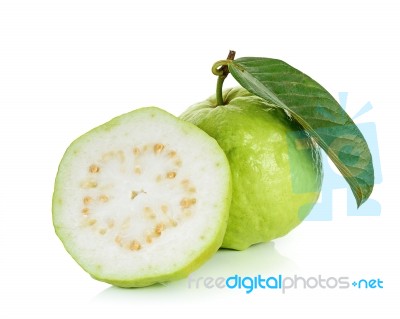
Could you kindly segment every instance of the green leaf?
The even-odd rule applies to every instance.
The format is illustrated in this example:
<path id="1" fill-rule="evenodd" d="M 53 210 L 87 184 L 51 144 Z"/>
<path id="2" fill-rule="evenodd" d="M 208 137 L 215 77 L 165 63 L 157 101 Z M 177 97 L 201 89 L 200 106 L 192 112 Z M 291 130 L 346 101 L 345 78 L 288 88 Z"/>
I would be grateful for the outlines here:
<path id="1" fill-rule="evenodd" d="M 231 61 L 228 65 L 230 73 L 243 87 L 252 93 L 286 110 L 315 140 L 325 151 L 347 181 L 350 186 L 359 206 L 367 200 L 373 190 L 374 182 L 374 172 L 371 154 L 365 139 L 357 126 L 328 91 L 308 76 L 284 62 L 280 60 L 265 58 L 246 57 Z"/>

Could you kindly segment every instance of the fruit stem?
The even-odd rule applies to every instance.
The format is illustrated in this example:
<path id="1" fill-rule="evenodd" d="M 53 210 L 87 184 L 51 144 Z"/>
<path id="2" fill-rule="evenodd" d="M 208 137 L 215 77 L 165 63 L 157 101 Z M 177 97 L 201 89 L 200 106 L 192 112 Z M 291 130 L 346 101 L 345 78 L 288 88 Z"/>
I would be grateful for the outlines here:
<path id="1" fill-rule="evenodd" d="M 224 105 L 224 102 L 222 93 L 223 83 L 226 77 L 228 76 L 229 72 L 228 64 L 232 61 L 234 60 L 235 54 L 236 52 L 230 49 L 227 59 L 225 60 L 218 61 L 213 65 L 212 70 L 213 74 L 217 75 L 218 77 L 216 89 L 216 94 L 217 106 L 220 105 Z"/>
<path id="2" fill-rule="evenodd" d="M 224 102 L 222 94 L 223 83 L 226 77 L 227 76 L 218 76 L 217 84 L 216 89 L 216 94 L 217 106 L 220 105 L 224 105 Z"/>

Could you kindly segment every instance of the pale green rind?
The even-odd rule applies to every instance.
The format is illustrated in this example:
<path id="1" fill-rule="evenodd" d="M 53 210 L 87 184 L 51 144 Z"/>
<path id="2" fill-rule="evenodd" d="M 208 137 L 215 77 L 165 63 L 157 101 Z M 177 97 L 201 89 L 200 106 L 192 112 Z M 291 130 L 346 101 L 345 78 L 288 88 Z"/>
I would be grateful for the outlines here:
<path id="1" fill-rule="evenodd" d="M 322 169 L 319 150 L 298 124 L 290 119 L 282 110 L 241 88 L 224 90 L 223 94 L 226 105 L 217 105 L 215 97 L 195 105 L 182 114 L 181 118 L 195 124 L 216 139 L 227 155 L 231 168 L 233 184 L 233 194 L 228 225 L 222 247 L 240 250 L 245 249 L 255 243 L 266 242 L 286 234 L 300 223 L 310 212 L 319 195 L 322 178 Z M 306 148 L 300 151 L 295 148 L 299 140 L 305 142 Z M 280 185 L 289 185 L 285 189 Z"/>
<path id="2" fill-rule="evenodd" d="M 117 117 L 104 124 L 93 129 L 72 142 L 66 151 L 60 163 L 55 182 L 55 186 L 52 201 L 52 214 L 55 231 L 67 251 L 76 262 L 95 279 L 121 287 L 127 288 L 148 286 L 154 284 L 185 278 L 212 257 L 215 252 L 219 249 L 223 240 L 228 221 L 232 190 L 232 185 L 228 160 L 220 148 L 217 142 L 204 132 L 194 125 L 175 117 L 167 112 L 155 107 L 145 107 Z M 68 163 L 74 158 L 74 154 L 79 151 L 81 147 L 90 142 L 91 138 L 98 132 L 105 131 L 110 131 L 114 127 L 120 125 L 125 116 L 139 116 L 148 112 L 152 112 L 162 116 L 172 118 L 176 121 L 176 125 L 181 127 L 184 132 L 194 134 L 208 140 L 210 144 L 214 146 L 215 153 L 222 162 L 220 169 L 225 169 L 227 178 L 226 187 L 222 193 L 219 225 L 212 241 L 205 243 L 204 248 L 197 256 L 172 272 L 167 273 L 163 275 L 151 276 L 147 276 L 140 278 L 135 274 L 121 278 L 105 278 L 92 270 L 88 270 L 87 266 L 81 261 L 74 248 L 68 246 L 69 231 L 59 224 L 57 213 L 63 204 L 60 192 L 63 184 L 66 172 L 68 172 Z"/>

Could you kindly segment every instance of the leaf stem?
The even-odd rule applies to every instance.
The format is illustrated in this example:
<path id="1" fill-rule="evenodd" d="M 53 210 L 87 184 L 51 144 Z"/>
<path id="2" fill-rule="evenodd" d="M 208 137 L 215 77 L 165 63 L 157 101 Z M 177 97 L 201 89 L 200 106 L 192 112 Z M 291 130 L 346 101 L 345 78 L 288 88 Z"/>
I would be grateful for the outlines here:
<path id="1" fill-rule="evenodd" d="M 228 64 L 232 61 L 234 60 L 235 55 L 235 51 L 230 50 L 227 59 L 218 61 L 213 65 L 212 69 L 212 73 L 218 76 L 217 84 L 216 89 L 216 94 L 217 106 L 220 105 L 224 105 L 224 102 L 222 93 L 223 83 L 225 79 L 228 75 L 229 73 Z"/>

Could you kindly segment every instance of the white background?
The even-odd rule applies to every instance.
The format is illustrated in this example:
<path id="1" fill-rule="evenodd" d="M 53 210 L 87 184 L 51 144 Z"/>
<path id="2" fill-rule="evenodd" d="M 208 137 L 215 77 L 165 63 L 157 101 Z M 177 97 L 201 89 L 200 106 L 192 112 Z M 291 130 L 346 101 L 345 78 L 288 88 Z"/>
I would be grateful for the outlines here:
<path id="1" fill-rule="evenodd" d="M 396 112 L 399 108 L 399 11 L 394 1 L 197 1 L 15 1 L 0 1 L 0 246 L 0 318 L 13 318 L 24 316 L 47 318 L 102 318 L 180 316 L 204 317 L 204 315 L 238 317 L 255 315 L 279 318 L 289 314 L 301 318 L 376 318 L 399 318 L 399 245 L 400 241 L 397 180 L 399 127 Z M 243 290 L 187 289 L 187 280 L 141 289 L 121 290 L 91 279 L 67 254 L 53 231 L 51 217 L 51 195 L 58 164 L 68 144 L 84 132 L 120 114 L 142 106 L 156 105 L 178 115 L 188 106 L 213 94 L 216 80 L 209 70 L 213 63 L 226 57 L 229 49 L 237 50 L 237 56 L 258 56 L 279 58 L 308 74 L 323 85 L 336 97 L 339 92 L 349 92 L 347 110 L 352 116 L 369 100 L 374 109 L 357 119 L 358 123 L 375 121 L 377 127 L 383 182 L 375 187 L 372 197 L 381 204 L 381 215 L 373 217 L 349 217 L 346 211 L 346 192 L 339 190 L 334 193 L 333 217 L 332 221 L 307 221 L 284 238 L 240 252 L 221 251 L 197 272 L 196 276 L 228 276 L 234 273 L 272 275 L 346 276 L 358 278 L 381 278 L 384 282 L 384 289 L 348 290 L 297 289 L 282 295 L 279 291 L 259 290 L 247 295 Z M 224 87 L 234 85 L 234 80 L 229 77 Z"/>

